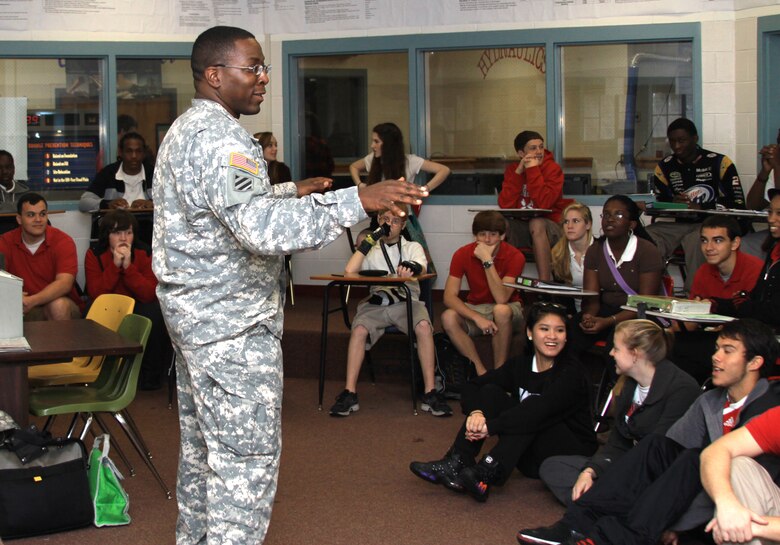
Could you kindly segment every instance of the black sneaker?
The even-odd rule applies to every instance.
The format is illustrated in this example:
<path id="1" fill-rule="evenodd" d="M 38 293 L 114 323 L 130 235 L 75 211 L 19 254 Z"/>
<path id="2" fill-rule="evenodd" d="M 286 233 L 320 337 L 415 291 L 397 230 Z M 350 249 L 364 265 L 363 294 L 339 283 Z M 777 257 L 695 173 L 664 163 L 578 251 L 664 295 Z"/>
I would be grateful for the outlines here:
<path id="1" fill-rule="evenodd" d="M 480 502 L 485 502 L 489 494 L 489 485 L 496 484 L 499 471 L 499 462 L 489 455 L 486 455 L 478 464 L 464 469 L 459 476 L 464 489 L 468 493 L 476 500 Z"/>
<path id="2" fill-rule="evenodd" d="M 575 543 L 586 536 L 570 528 L 561 521 L 550 526 L 531 529 L 526 529 L 520 530 L 517 534 L 517 541 L 522 544 L 559 545 L 563 543 Z"/>
<path id="3" fill-rule="evenodd" d="M 346 417 L 352 412 L 359 410 L 358 398 L 357 394 L 346 389 L 336 397 L 336 402 L 330 409 L 330 416 L 337 416 Z"/>
<path id="4" fill-rule="evenodd" d="M 411 462 L 410 469 L 414 474 L 422 479 L 434 484 L 441 484 L 450 489 L 459 492 L 463 492 L 463 487 L 458 476 L 466 466 L 464 461 L 460 454 L 450 449 L 443 459 L 430 462 Z"/>
<path id="5" fill-rule="evenodd" d="M 446 402 L 441 394 L 437 393 L 436 390 L 432 390 L 424 394 L 421 401 L 421 409 L 424 411 L 429 412 L 434 416 L 447 417 L 452 415 L 452 410 Z"/>

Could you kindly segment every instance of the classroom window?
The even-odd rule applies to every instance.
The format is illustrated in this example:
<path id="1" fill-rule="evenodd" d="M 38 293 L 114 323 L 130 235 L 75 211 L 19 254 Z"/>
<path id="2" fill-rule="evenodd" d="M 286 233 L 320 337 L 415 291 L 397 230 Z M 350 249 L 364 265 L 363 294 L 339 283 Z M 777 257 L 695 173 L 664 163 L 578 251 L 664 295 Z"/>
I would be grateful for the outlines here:
<path id="1" fill-rule="evenodd" d="M 104 81 L 104 61 L 94 58 L 1 58 L 0 63 L 0 112 L 3 128 L 0 134 L 0 148 L 10 151 L 14 156 L 17 180 L 27 180 L 32 189 L 45 192 L 52 190 L 72 191 L 77 196 L 94 174 L 96 166 L 103 160 L 101 153 L 103 142 L 100 131 Z"/>
<path id="2" fill-rule="evenodd" d="M 599 45 L 561 45 L 561 59 L 563 143 L 562 156 L 566 173 L 580 173 L 591 177 L 592 191 L 596 193 L 643 193 L 648 191 L 648 178 L 660 158 L 667 154 L 666 126 L 677 117 L 694 118 L 692 44 L 689 40 L 672 42 L 630 43 Z"/>
<path id="3" fill-rule="evenodd" d="M 340 184 L 350 185 L 348 167 L 350 163 L 370 152 L 371 128 L 380 123 L 391 122 L 397 124 L 403 133 L 408 147 L 409 137 L 409 90 L 407 54 L 390 52 L 346 55 L 312 56 L 298 58 L 299 106 L 298 132 L 300 155 L 299 171 L 304 177 L 334 175 Z"/>
<path id="4" fill-rule="evenodd" d="M 192 82 L 192 74 L 189 59 L 167 59 L 153 58 L 135 59 L 119 58 L 117 61 L 116 86 L 118 121 L 118 132 L 122 132 L 128 124 L 136 123 L 135 131 L 144 137 L 149 152 L 155 156 L 163 137 L 174 120 L 190 106 L 194 93 Z"/>
<path id="5" fill-rule="evenodd" d="M 495 194 L 499 189 L 506 163 L 517 159 L 513 144 L 516 134 L 523 130 L 532 130 L 546 136 L 546 56 L 544 46 L 525 46 L 425 52 L 428 145 L 427 154 L 429 158 L 448 164 L 453 174 L 436 192 L 445 194 Z"/>

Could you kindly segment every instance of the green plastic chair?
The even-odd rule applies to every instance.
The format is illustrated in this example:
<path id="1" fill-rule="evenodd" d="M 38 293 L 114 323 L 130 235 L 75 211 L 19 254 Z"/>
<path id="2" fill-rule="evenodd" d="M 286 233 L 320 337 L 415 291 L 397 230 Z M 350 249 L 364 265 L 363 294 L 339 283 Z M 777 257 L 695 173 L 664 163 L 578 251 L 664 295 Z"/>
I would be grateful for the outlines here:
<path id="1" fill-rule="evenodd" d="M 162 478 L 151 460 L 151 456 L 138 428 L 129 413 L 128 408 L 134 399 L 143 358 L 143 351 L 135 355 L 106 357 L 97 379 L 92 384 L 67 386 L 47 386 L 31 390 L 29 398 L 30 414 L 51 417 L 62 414 L 75 414 L 67 436 L 72 436 L 78 414 L 86 415 L 86 421 L 80 437 L 83 441 L 94 419 L 104 428 L 97 413 L 108 413 L 112 415 L 123 430 L 162 488 L 169 500 L 172 496 L 171 491 Z M 124 337 L 137 342 L 145 348 L 152 325 L 150 319 L 130 313 L 123 320 L 117 332 Z"/>

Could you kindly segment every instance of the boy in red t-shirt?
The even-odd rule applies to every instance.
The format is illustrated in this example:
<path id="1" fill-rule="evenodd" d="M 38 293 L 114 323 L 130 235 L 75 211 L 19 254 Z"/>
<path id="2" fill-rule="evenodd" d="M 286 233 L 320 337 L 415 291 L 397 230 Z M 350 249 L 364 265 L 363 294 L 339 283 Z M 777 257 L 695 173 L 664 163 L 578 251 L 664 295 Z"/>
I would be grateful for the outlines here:
<path id="1" fill-rule="evenodd" d="M 716 506 L 715 515 L 706 527 L 706 531 L 711 531 L 716 543 L 775 543 L 780 541 L 780 489 L 767 470 L 754 459 L 760 455 L 780 457 L 780 407 L 775 407 L 756 417 L 743 427 L 725 435 L 705 449 L 701 456 L 701 472 L 702 484 Z"/>
<path id="2" fill-rule="evenodd" d="M 442 315 L 443 328 L 459 352 L 474 363 L 478 374 L 486 373 L 486 368 L 481 360 L 471 337 L 481 335 L 492 336 L 493 367 L 498 368 L 505 362 L 508 356 L 513 333 L 520 330 L 523 325 L 522 303 L 516 289 L 504 286 L 504 282 L 515 282 L 517 277 L 522 275 L 525 259 L 521 252 L 504 241 L 506 233 L 506 221 L 500 213 L 495 211 L 481 211 L 475 217 L 471 228 L 476 241 L 460 248 L 454 253 L 444 291 L 444 303 L 447 308 Z M 459 296 L 464 275 L 468 283 L 469 290 L 465 303 Z"/>

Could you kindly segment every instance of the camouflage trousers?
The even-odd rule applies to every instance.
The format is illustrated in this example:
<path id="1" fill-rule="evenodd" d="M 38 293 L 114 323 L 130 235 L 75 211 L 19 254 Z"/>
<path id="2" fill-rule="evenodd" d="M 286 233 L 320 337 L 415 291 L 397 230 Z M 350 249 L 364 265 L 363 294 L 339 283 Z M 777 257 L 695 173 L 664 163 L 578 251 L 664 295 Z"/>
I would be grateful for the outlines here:
<path id="1" fill-rule="evenodd" d="M 264 329 L 265 335 L 252 334 L 190 350 L 177 349 L 177 373 L 181 443 L 177 488 L 179 515 L 177 526 L 177 545 L 241 545 L 262 543 L 267 532 L 276 491 L 281 445 L 281 391 L 271 392 L 265 390 L 270 384 L 281 390 L 281 349 L 279 340 Z M 242 368 L 241 378 L 225 380 L 224 369 Z M 247 368 L 258 371 L 254 385 L 247 384 Z M 223 375 L 221 381 L 216 380 L 207 372 L 218 368 Z M 264 377 L 263 370 L 269 371 L 272 376 Z"/>

